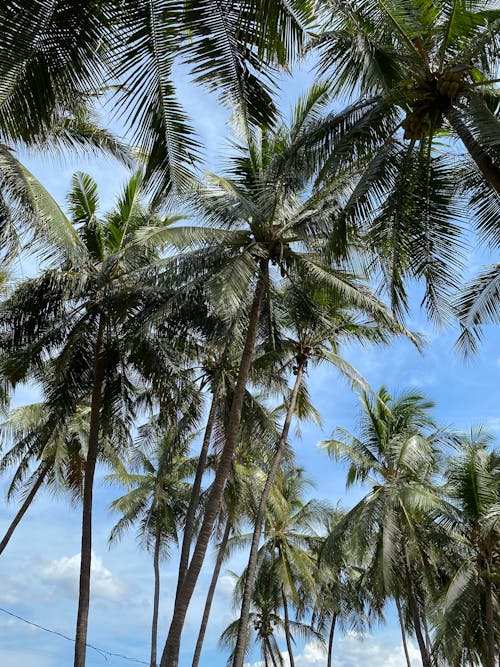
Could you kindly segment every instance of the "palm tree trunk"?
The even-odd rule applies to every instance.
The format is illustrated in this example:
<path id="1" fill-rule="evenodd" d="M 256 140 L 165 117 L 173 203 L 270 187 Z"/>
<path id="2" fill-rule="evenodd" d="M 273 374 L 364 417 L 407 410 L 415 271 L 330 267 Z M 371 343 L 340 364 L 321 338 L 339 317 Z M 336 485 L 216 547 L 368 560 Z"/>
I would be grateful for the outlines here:
<path id="1" fill-rule="evenodd" d="M 286 596 L 283 587 L 282 590 L 282 598 L 284 613 L 285 631 L 285 635 L 290 666 L 291 667 L 295 667 L 294 664 L 293 652 L 292 641 L 290 631 L 290 626 L 288 608 L 288 604 Z"/>
<path id="2" fill-rule="evenodd" d="M 187 511 L 180 558 L 178 580 L 176 594 L 176 599 L 179 594 L 181 588 L 189 565 L 189 555 L 194 529 L 194 520 L 200 497 L 202 480 L 205 470 L 208 452 L 213 430 L 217 408 L 217 389 L 214 389 L 202 445 L 198 461 L 189 504 Z"/>
<path id="3" fill-rule="evenodd" d="M 397 607 L 399 621 L 401 632 L 403 646 L 407 667 L 411 667 L 411 663 L 408 648 L 405 629 L 404 624 L 404 620 L 402 611 L 400 603 L 397 596 L 395 599 L 396 609 Z"/>
<path id="4" fill-rule="evenodd" d="M 154 588 L 153 611 L 151 638 L 151 654 L 150 667 L 157 667 L 157 633 L 158 625 L 159 607 L 160 585 L 160 575 L 159 564 L 161 540 L 161 526 L 159 522 L 156 531 L 153 563 L 154 571 Z"/>
<path id="5" fill-rule="evenodd" d="M 85 667 L 90 590 L 92 535 L 93 484 L 98 452 L 100 425 L 100 417 L 104 376 L 104 364 L 103 355 L 105 320 L 102 314 L 100 318 L 95 349 L 94 364 L 94 379 L 91 403 L 87 459 L 85 469 L 83 500 L 81 554 L 80 576 L 79 583 L 79 598 L 75 640 L 74 667 Z"/>
<path id="6" fill-rule="evenodd" d="M 338 615 L 334 614 L 332 620 L 330 628 L 328 643 L 328 648 L 327 667 L 332 667 L 333 647 L 333 643 L 336 623 Z"/>
<path id="7" fill-rule="evenodd" d="M 488 569 L 485 584 L 486 584 L 485 599 L 486 625 L 488 656 L 487 655 L 488 661 L 487 667 L 496 667 L 495 629 L 495 622 L 493 604 L 493 594 L 491 582 L 491 574 L 489 568 Z"/>
<path id="8" fill-rule="evenodd" d="M 460 138 L 470 155 L 489 184 L 500 194 L 500 171 L 498 167 L 475 139 L 473 135 L 461 119 L 459 114 L 455 109 L 451 109 L 446 115 L 446 117 Z"/>
<path id="9" fill-rule="evenodd" d="M 273 650 L 270 642 L 268 638 L 266 641 L 269 653 L 273 666 L 274 667 L 278 667 L 273 651 Z"/>
<path id="10" fill-rule="evenodd" d="M 219 509 L 226 482 L 230 473 L 234 450 L 237 442 L 247 381 L 252 359 L 260 317 L 260 311 L 265 285 L 268 260 L 261 260 L 259 275 L 252 305 L 249 316 L 248 327 L 230 412 L 227 420 L 225 445 L 221 454 L 193 554 L 181 588 L 175 602 L 172 620 L 160 663 L 160 667 L 177 667 L 180 648 L 180 641 L 187 611 L 204 559 Z"/>
<path id="11" fill-rule="evenodd" d="M 421 621 L 417 600 L 415 594 L 409 560 L 406 549 L 403 549 L 403 559 L 404 563 L 408 589 L 408 599 L 409 607 L 414 627 L 415 634 L 421 655 L 423 667 L 433 667 L 427 650 L 425 639 L 422 632 Z"/>
<path id="12" fill-rule="evenodd" d="M 231 531 L 231 525 L 229 519 L 226 524 L 222 540 L 219 546 L 216 562 L 211 581 L 204 609 L 194 654 L 192 667 L 198 667 L 200 657 L 209 617 L 214 594 L 222 565 L 229 536 Z"/>
<path id="13" fill-rule="evenodd" d="M 300 363 L 298 367 L 296 379 L 292 392 L 281 436 L 274 455 L 271 467 L 268 473 L 260 501 L 254 528 L 245 581 L 237 639 L 233 662 L 233 667 L 242 667 L 244 659 L 251 600 L 257 565 L 259 543 L 270 491 L 275 480 L 278 469 L 287 440 L 292 418 L 294 413 L 299 390 L 301 385 L 304 371 L 304 364 Z"/>
<path id="14" fill-rule="evenodd" d="M 22 504 L 11 523 L 0 543 L 0 553 L 1 555 L 9 542 L 17 526 L 28 509 L 42 484 L 49 470 L 49 465 L 46 464 L 42 467 L 36 480 L 29 493 Z"/>

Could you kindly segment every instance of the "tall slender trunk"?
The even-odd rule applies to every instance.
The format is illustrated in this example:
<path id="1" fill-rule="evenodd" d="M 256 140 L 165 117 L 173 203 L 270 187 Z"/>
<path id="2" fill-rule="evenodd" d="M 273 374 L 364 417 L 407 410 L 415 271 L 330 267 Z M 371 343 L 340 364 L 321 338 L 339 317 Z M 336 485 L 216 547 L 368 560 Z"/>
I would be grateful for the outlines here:
<path id="1" fill-rule="evenodd" d="M 206 505 L 203 519 L 189 567 L 184 578 L 183 584 L 175 601 L 172 620 L 160 663 L 161 667 L 178 667 L 181 635 L 187 611 L 204 559 L 220 505 L 226 482 L 229 477 L 234 450 L 237 442 L 247 381 L 252 359 L 260 317 L 260 312 L 267 271 L 267 260 L 262 260 L 254 297 L 249 316 L 248 327 L 230 412 L 227 420 L 225 445 L 221 454 L 209 497 Z"/>
<path id="2" fill-rule="evenodd" d="M 159 609 L 160 583 L 160 572 L 159 565 L 161 541 L 161 526 L 158 522 L 156 529 L 154 553 L 153 563 L 154 571 L 154 589 L 153 610 L 153 614 L 151 636 L 151 654 L 150 667 L 157 667 L 157 636 Z"/>
<path id="3" fill-rule="evenodd" d="M 32 502 L 36 494 L 43 483 L 50 467 L 47 463 L 41 469 L 38 476 L 29 493 L 22 504 L 11 523 L 0 543 L 0 553 L 1 555 L 9 542 L 17 526 L 28 509 Z"/>
<path id="4" fill-rule="evenodd" d="M 256 571 L 259 545 L 269 494 L 276 477 L 287 440 L 290 427 L 304 373 L 304 363 L 299 363 L 297 373 L 280 439 L 276 448 L 271 467 L 268 473 L 260 501 L 255 522 L 246 574 L 237 639 L 233 662 L 233 667 L 242 667 L 245 655 L 246 640 L 252 594 Z"/>
<path id="5" fill-rule="evenodd" d="M 81 558 L 79 588 L 79 598 L 75 640 L 74 667 L 85 667 L 90 591 L 91 557 L 92 543 L 92 522 L 93 484 L 99 446 L 100 416 L 104 375 L 104 361 L 102 356 L 104 343 L 105 320 L 101 313 L 100 317 L 94 356 L 94 379 L 91 404 L 87 459 L 85 469 L 82 520 Z"/>
<path id="6" fill-rule="evenodd" d="M 487 667 L 495 667 L 496 663 L 495 631 L 495 623 L 493 603 L 493 593 L 492 589 L 490 568 L 487 566 L 487 577 L 485 582 L 486 586 L 485 597 L 486 627 L 488 654 L 487 658 L 488 660 Z"/>
<path id="7" fill-rule="evenodd" d="M 269 653 L 273 666 L 274 667 L 278 667 L 271 644 L 269 639 L 266 640 L 266 641 Z"/>
<path id="8" fill-rule="evenodd" d="M 411 667 L 411 663 L 408 648 L 405 629 L 404 624 L 404 619 L 399 599 L 400 598 L 396 597 L 395 602 L 398 614 L 399 622 L 401 631 L 402 641 L 405 656 L 407 667 Z"/>
<path id="9" fill-rule="evenodd" d="M 432 667 L 432 665 L 427 649 L 425 640 L 422 631 L 420 613 L 415 593 L 410 565 L 405 547 L 403 550 L 403 559 L 404 563 L 408 589 L 408 601 L 415 632 L 415 634 L 421 655 L 423 667 Z"/>
<path id="10" fill-rule="evenodd" d="M 179 571 L 176 594 L 177 599 L 185 577 L 188 568 L 191 543 L 194 531 L 194 520 L 201 493 L 201 487 L 203 476 L 205 471 L 208 452 L 213 430 L 217 408 L 217 388 L 215 388 L 213 394 L 202 445 L 198 461 L 190 499 L 186 515 L 179 567 Z"/>
<path id="11" fill-rule="evenodd" d="M 294 662 L 292 640 L 290 630 L 290 625 L 288 608 L 288 604 L 284 589 L 282 587 L 282 600 L 284 612 L 285 632 L 285 637 L 286 641 L 290 667 L 295 667 Z"/>
<path id="12" fill-rule="evenodd" d="M 330 628 L 328 643 L 327 667 L 332 667 L 333 647 L 333 643 L 334 637 L 337 618 L 337 614 L 334 614 L 332 620 Z"/>
<path id="13" fill-rule="evenodd" d="M 448 120 L 460 138 L 468 152 L 489 184 L 500 194 L 500 169 L 483 149 L 460 117 L 459 113 L 455 109 L 451 109 L 446 115 Z"/>
<path id="14" fill-rule="evenodd" d="M 192 664 L 192 667 L 198 667 L 207 626 L 213 599 L 218 579 L 224 558 L 226 547 L 231 531 L 231 525 L 229 519 L 226 524 L 221 543 L 220 543 L 215 566 L 207 596 L 199 631 Z"/>

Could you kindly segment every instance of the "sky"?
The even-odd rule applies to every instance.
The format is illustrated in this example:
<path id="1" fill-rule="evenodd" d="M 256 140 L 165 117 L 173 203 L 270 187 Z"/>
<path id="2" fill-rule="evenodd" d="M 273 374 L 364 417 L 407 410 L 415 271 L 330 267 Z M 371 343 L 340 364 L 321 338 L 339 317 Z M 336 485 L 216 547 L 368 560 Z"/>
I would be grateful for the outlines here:
<path id="1" fill-rule="evenodd" d="M 68 636 L 73 635 L 77 604 L 81 511 L 61 495 L 40 494 L 20 525 L 0 561 L 0 666 L 5 667 L 58 667 L 71 664 L 73 643 L 6 615 L 5 610 Z M 396 340 L 390 347 L 362 349 L 354 345 L 344 349 L 344 354 L 375 390 L 383 384 L 395 393 L 409 387 L 425 394 L 436 402 L 435 417 L 441 425 L 462 429 L 482 423 L 499 435 L 500 328 L 488 328 L 478 357 L 466 365 L 455 352 L 456 329 L 435 330 L 418 307 L 418 289 L 412 291 L 413 308 L 407 326 L 426 335 L 427 343 L 422 355 L 406 340 Z M 151 557 L 138 548 L 133 533 L 126 535 L 120 543 L 108 548 L 108 535 L 117 518 L 108 507 L 119 491 L 102 483 L 106 471 L 99 470 L 96 481 L 91 605 L 88 642 L 97 647 L 148 663 L 152 606 L 153 574 Z M 313 497 L 349 505 L 363 494 L 361 486 L 345 492 L 345 469 L 329 459 L 317 444 L 340 426 L 354 431 L 359 410 L 357 398 L 345 382 L 331 369 L 322 365 L 307 377 L 313 403 L 323 416 L 322 428 L 309 424 L 302 425 L 302 437 L 292 436 L 298 463 L 315 483 Z M 66 158 L 63 162 L 44 156 L 20 156 L 58 201 L 63 204 L 74 170 L 88 171 L 98 181 L 103 211 L 109 208 L 127 176 L 123 167 L 103 158 Z M 388 609 L 386 625 L 375 628 L 364 638 L 352 633 L 339 635 L 334 652 L 334 667 L 401 667 L 404 662 L 399 632 L 393 612 Z M 210 96 L 189 84 L 179 72 L 178 79 L 180 94 L 206 147 L 207 169 L 214 170 L 227 151 L 228 115 Z M 225 665 L 226 654 L 218 648 L 218 636 L 234 618 L 231 571 L 241 572 L 245 558 L 240 554 L 224 565 L 214 603 L 201 662 L 202 667 Z M 192 601 L 183 637 L 180 667 L 189 667 L 214 560 L 212 546 Z M 173 553 L 170 561 L 163 564 L 159 640 L 160 652 L 166 635 L 176 582 L 176 559 Z M 313 81 L 308 62 L 283 84 L 282 105 L 286 109 Z M 312 643 L 297 646 L 296 667 L 323 666 L 327 661 L 320 646 Z M 115 656 L 106 656 L 89 648 L 87 667 L 120 667 L 137 663 Z M 36 388 L 27 385 L 16 392 L 14 403 L 18 406 L 38 399 Z M 8 505 L 0 500 L 0 534 L 4 533 L 16 510 L 15 504 Z M 471 253 L 463 277 L 471 275 L 487 260 L 484 251 Z M 32 259 L 20 267 L 20 276 L 34 272 Z M 413 667 L 421 665 L 414 642 L 410 647 Z M 249 654 L 249 666 L 260 667 L 258 652 Z"/>

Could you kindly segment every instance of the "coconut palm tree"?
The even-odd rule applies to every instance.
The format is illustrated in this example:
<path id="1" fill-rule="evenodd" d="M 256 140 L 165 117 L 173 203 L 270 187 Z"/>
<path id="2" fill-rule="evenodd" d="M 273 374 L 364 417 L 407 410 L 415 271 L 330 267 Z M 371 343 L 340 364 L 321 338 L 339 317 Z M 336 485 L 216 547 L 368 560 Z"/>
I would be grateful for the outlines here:
<path id="1" fill-rule="evenodd" d="M 500 570 L 500 483 L 500 461 L 498 450 L 489 449 L 493 439 L 485 429 L 478 429 L 458 437 L 458 453 L 449 460 L 446 471 L 447 491 L 455 507 L 453 512 L 448 513 L 448 526 L 454 542 L 455 558 L 450 560 L 452 566 L 446 587 L 438 603 L 437 630 L 435 640 L 437 652 L 447 658 L 451 664 L 468 664 L 493 666 L 497 664 L 500 645 L 500 635 L 497 621 L 500 603 L 498 585 Z"/>
<path id="2" fill-rule="evenodd" d="M 84 475 L 80 585 L 75 652 L 75 667 L 84 667 L 89 603 L 92 530 L 93 480 L 103 438 L 110 434 L 126 443 L 130 442 L 131 424 L 137 408 L 144 405 L 144 392 L 155 388 L 165 404 L 171 400 L 174 368 L 171 347 L 160 341 L 153 333 L 137 336 L 132 325 L 136 315 L 135 309 L 143 294 L 147 277 L 158 258 L 158 249 L 141 237 L 141 230 L 169 226 L 176 218 L 164 219 L 142 206 L 139 195 L 141 178 L 138 174 L 131 179 L 118 199 L 116 208 L 103 218 L 98 217 L 97 186 L 89 176 L 76 174 L 68 202 L 78 236 L 78 256 L 70 255 L 60 267 L 44 271 L 39 277 L 21 282 L 2 306 L 2 327 L 3 373 L 14 384 L 35 377 L 44 387 L 46 405 L 50 415 L 45 427 L 50 434 L 63 427 L 85 400 L 90 402 L 88 447 Z M 47 358 L 54 367 L 48 376 L 43 372 Z M 171 405 L 183 406 L 182 399 L 176 398 Z M 177 381 L 177 389 L 181 394 L 185 383 Z"/>
<path id="3" fill-rule="evenodd" d="M 382 611 L 370 590 L 366 585 L 364 564 L 354 561 L 353 554 L 348 551 L 342 554 L 336 562 L 327 564 L 322 557 L 324 540 L 333 530 L 335 526 L 343 517 L 345 512 L 337 508 L 326 517 L 322 531 L 325 537 L 312 545 L 314 554 L 321 572 L 320 583 L 314 605 L 312 617 L 312 623 L 325 639 L 327 646 L 327 667 L 332 667 L 334 638 L 339 627 L 343 632 L 348 629 L 363 632 L 370 628 L 374 620 L 383 620 Z"/>
<path id="4" fill-rule="evenodd" d="M 318 635 L 310 625 L 284 618 L 280 613 L 283 599 L 282 592 L 282 583 L 270 555 L 266 554 L 261 563 L 254 587 L 245 652 L 249 649 L 252 640 L 259 645 L 265 667 L 282 667 L 284 664 L 275 633 L 286 633 L 292 642 L 295 635 L 304 639 L 318 639 Z M 221 645 L 233 650 L 229 659 L 229 664 L 233 664 L 234 654 L 234 648 L 238 631 L 238 621 L 236 620 L 227 627 L 222 634 L 220 640 Z M 239 607 L 238 591 L 238 585 L 235 590 L 236 603 Z"/>
<path id="5" fill-rule="evenodd" d="M 111 508 L 123 515 L 111 531 L 110 544 L 119 539 L 126 530 L 135 525 L 140 543 L 153 554 L 154 582 L 154 594 L 150 666 L 157 667 L 157 632 L 160 592 L 160 558 L 168 557 L 170 546 L 178 543 L 179 531 L 186 511 L 191 490 L 189 480 L 195 468 L 196 460 L 187 457 L 189 440 L 174 427 L 159 432 L 151 455 L 143 450 L 140 434 L 137 444 L 138 449 L 133 458 L 134 471 L 130 472 L 122 465 L 107 478 L 110 482 L 118 482 L 131 490 L 112 502 Z M 151 440 L 151 433 L 147 432 L 146 440 Z"/>
<path id="6" fill-rule="evenodd" d="M 74 498 L 80 499 L 83 486 L 83 472 L 85 465 L 86 448 L 88 436 L 88 424 L 89 410 L 88 406 L 79 409 L 65 425 L 54 434 L 47 433 L 44 426 L 50 414 L 43 402 L 25 406 L 12 410 L 7 419 L 1 426 L 2 440 L 12 446 L 3 455 L 0 461 L 0 470 L 4 471 L 12 467 L 16 467 L 7 491 L 7 500 L 11 499 L 21 492 L 23 501 L 0 543 L 0 555 L 4 551 L 18 525 L 29 508 L 40 488 L 46 486 L 54 491 L 60 489 L 70 492 Z M 103 446 L 103 455 L 107 447 Z"/>
<path id="7" fill-rule="evenodd" d="M 293 666 L 293 642 L 290 630 L 290 601 L 296 608 L 300 608 L 306 598 L 309 603 L 319 584 L 319 571 L 316 566 L 316 561 L 308 549 L 313 539 L 317 538 L 314 527 L 319 524 L 326 511 L 326 507 L 317 501 L 303 502 L 304 489 L 308 481 L 304 479 L 302 470 L 296 469 L 279 474 L 275 480 L 274 499 L 267 511 L 263 543 L 258 551 L 254 576 L 250 578 L 246 570 L 241 577 L 240 594 L 243 610 L 243 597 L 247 592 L 250 580 L 253 588 L 263 558 L 269 558 L 281 584 L 281 604 L 284 614 L 284 630 L 290 662 Z M 239 627 L 231 662 L 234 666 L 242 664 L 246 652 L 249 620 L 243 624 L 240 616 Z M 240 547 L 253 542 L 254 533 L 235 538 L 236 544 Z M 249 619 L 250 611 L 245 610 Z M 242 644 L 240 638 L 243 634 Z"/>
<path id="8" fill-rule="evenodd" d="M 422 396 L 409 392 L 394 398 L 383 387 L 375 399 L 363 396 L 359 437 L 339 428 L 337 437 L 322 444 L 335 459 L 343 461 L 348 465 L 347 483 L 369 482 L 371 491 L 341 519 L 325 542 L 324 557 L 335 562 L 335 554 L 339 555 L 348 545 L 363 561 L 369 560 L 367 577 L 377 600 L 387 595 L 399 600 L 407 598 L 409 616 L 419 647 L 424 667 L 431 667 L 432 662 L 426 636 L 424 584 L 433 577 L 433 564 L 429 547 L 434 520 L 443 509 L 444 502 L 433 476 L 437 469 L 436 448 L 449 440 L 449 436 L 436 428 L 430 412 L 434 404 Z"/>
<path id="9" fill-rule="evenodd" d="M 384 306 L 356 279 L 345 271 L 325 264 L 317 252 L 326 236 L 333 212 L 337 211 L 337 205 L 325 191 L 323 201 L 318 194 L 308 197 L 308 187 L 318 166 L 311 158 L 311 149 L 304 149 L 304 139 L 309 127 L 328 100 L 323 87 L 317 86 L 297 105 L 290 129 L 280 125 L 274 132 L 262 131 L 256 133 L 249 146 L 234 157 L 232 174 L 227 177 L 209 176 L 209 185 L 199 187 L 192 201 L 195 212 L 213 228 L 206 231 L 206 238 L 213 239 L 203 251 L 203 260 L 213 272 L 211 278 L 205 278 L 205 296 L 217 311 L 229 321 L 242 312 L 246 312 L 242 349 L 231 409 L 227 419 L 225 445 L 220 457 L 189 567 L 177 595 L 173 617 L 161 662 L 162 667 L 173 667 L 177 665 L 182 630 L 188 607 L 206 552 L 230 470 L 241 421 L 241 411 L 256 341 L 263 335 L 272 343 L 275 333 L 272 310 L 278 294 L 273 287 L 279 282 L 281 273 L 300 289 L 300 280 L 307 279 L 328 285 L 367 312 L 392 322 Z M 262 317 L 264 305 L 266 316 Z"/>
<path id="10" fill-rule="evenodd" d="M 345 140 L 327 154 L 322 179 L 349 168 L 353 154 L 366 156 L 366 170 L 357 187 L 354 206 L 365 206 L 367 242 L 382 261 L 384 276 L 394 307 L 406 308 L 404 284 L 411 277 L 424 278 L 427 285 L 425 302 L 430 315 L 450 316 L 447 299 L 453 289 L 462 250 L 461 228 L 472 212 L 481 238 L 496 242 L 500 187 L 500 155 L 498 148 L 500 129 L 495 83 L 498 67 L 499 16 L 482 0 L 475 0 L 471 3 L 441 1 L 420 3 L 409 0 L 383 0 L 374 3 L 363 0 L 335 1 L 322 4 L 323 29 L 316 42 L 319 52 L 319 71 L 330 78 L 333 93 L 355 99 L 342 115 L 349 129 Z M 455 138 L 466 151 L 458 174 L 454 143 Z M 353 227 L 348 215 L 341 223 L 346 245 L 350 237 L 344 232 Z M 462 206 L 468 199 L 471 207 L 465 211 Z"/>

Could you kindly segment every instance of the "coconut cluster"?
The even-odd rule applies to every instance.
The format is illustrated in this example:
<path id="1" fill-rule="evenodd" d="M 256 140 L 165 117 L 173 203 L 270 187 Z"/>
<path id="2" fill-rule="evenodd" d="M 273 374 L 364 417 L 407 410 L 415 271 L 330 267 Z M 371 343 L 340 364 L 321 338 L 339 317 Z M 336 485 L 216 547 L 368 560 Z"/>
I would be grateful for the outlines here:
<path id="1" fill-rule="evenodd" d="M 444 113 L 451 108 L 452 101 L 463 88 L 465 71 L 461 68 L 451 68 L 435 73 L 418 82 L 414 90 L 419 96 L 410 103 L 411 110 L 407 114 L 402 123 L 405 139 L 418 140 L 430 134 L 431 130 L 441 127 Z"/>

